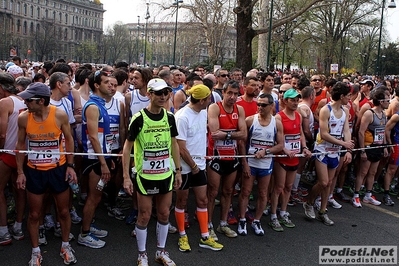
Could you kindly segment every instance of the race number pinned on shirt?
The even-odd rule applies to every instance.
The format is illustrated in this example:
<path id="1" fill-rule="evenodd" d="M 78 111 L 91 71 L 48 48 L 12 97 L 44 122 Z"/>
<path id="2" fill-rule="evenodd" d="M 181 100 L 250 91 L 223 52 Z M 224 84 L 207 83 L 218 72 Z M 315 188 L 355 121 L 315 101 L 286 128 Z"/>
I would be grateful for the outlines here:
<path id="1" fill-rule="evenodd" d="M 28 150 L 31 151 L 42 152 L 46 152 L 45 154 L 43 153 L 36 153 L 38 154 L 30 153 L 28 155 L 28 160 L 29 160 L 31 164 L 35 165 L 44 164 L 57 164 L 60 160 L 60 155 L 58 154 L 52 154 L 52 152 L 59 152 L 60 150 L 60 144 L 58 140 L 44 141 L 39 141 L 29 140 L 28 143 Z"/>
<path id="2" fill-rule="evenodd" d="M 295 153 L 300 153 L 301 147 L 300 134 L 293 134 L 291 135 L 285 135 L 285 147 L 286 149 L 291 151 Z"/>
<path id="3" fill-rule="evenodd" d="M 385 132 L 384 128 L 375 128 L 374 133 L 374 139 L 373 143 L 378 145 L 383 144 L 384 136 L 385 136 Z"/>
<path id="4" fill-rule="evenodd" d="M 261 140 L 251 139 L 251 142 L 248 150 L 248 154 L 255 154 L 260 150 L 268 149 L 272 147 L 274 143 L 273 142 Z"/>
<path id="5" fill-rule="evenodd" d="M 106 144 L 106 152 L 109 154 L 111 154 L 112 149 L 113 139 L 114 135 L 112 134 L 108 134 L 105 136 Z"/>
<path id="6" fill-rule="evenodd" d="M 161 174 L 170 171 L 170 157 L 169 150 L 167 149 L 163 149 L 165 150 L 153 151 L 144 150 L 143 162 L 142 171 L 143 174 Z"/>
<path id="7" fill-rule="evenodd" d="M 339 145 L 327 142 L 326 145 L 326 146 L 325 150 L 329 152 L 336 152 L 340 150 L 341 146 L 342 145 Z M 329 134 L 335 138 L 335 139 L 340 140 L 342 139 L 342 135 L 338 135 L 332 134 L 331 133 Z"/>

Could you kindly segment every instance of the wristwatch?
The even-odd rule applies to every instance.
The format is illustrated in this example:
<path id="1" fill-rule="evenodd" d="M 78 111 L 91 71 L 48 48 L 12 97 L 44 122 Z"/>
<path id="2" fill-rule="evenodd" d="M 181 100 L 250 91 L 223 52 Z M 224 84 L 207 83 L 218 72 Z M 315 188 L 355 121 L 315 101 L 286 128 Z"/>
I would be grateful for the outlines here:
<path id="1" fill-rule="evenodd" d="M 230 140 L 232 136 L 231 133 L 232 132 L 227 132 L 226 139 L 226 140 Z"/>
<path id="2" fill-rule="evenodd" d="M 182 167 L 177 167 L 176 169 L 175 167 L 175 172 L 180 171 L 182 171 Z"/>
<path id="3" fill-rule="evenodd" d="M 71 167 L 71 168 L 75 169 L 75 164 L 73 163 L 67 163 L 67 167 Z"/>
<path id="4" fill-rule="evenodd" d="M 266 149 L 266 155 L 269 155 L 271 153 L 270 150 L 271 149 Z"/>

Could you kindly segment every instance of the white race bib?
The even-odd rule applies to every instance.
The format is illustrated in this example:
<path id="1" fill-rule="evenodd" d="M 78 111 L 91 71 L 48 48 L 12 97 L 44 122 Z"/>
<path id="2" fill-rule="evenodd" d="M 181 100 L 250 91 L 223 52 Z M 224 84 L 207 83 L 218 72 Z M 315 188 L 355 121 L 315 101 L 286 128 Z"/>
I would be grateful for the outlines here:
<path id="1" fill-rule="evenodd" d="M 29 140 L 28 143 L 28 150 L 30 151 L 43 152 L 48 152 L 45 154 L 37 154 L 29 153 L 28 155 L 28 159 L 33 165 L 46 164 L 55 164 L 59 163 L 60 159 L 60 154 L 50 154 L 50 152 L 60 152 L 60 148 L 59 141 L 57 140 L 45 141 L 47 140 L 34 141 L 36 140 Z"/>
<path id="2" fill-rule="evenodd" d="M 165 150 L 153 151 L 144 150 L 143 162 L 142 171 L 143 174 L 162 174 L 167 172 L 170 171 L 171 166 L 170 163 L 170 157 L 169 150 L 167 149 L 163 149 Z"/>

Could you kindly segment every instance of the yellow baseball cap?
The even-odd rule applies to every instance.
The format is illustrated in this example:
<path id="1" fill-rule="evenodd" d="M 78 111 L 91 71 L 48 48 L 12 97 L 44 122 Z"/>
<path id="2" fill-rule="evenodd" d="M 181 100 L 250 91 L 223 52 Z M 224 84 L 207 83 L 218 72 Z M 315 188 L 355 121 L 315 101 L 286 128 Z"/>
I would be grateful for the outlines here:
<path id="1" fill-rule="evenodd" d="M 206 86 L 202 84 L 198 84 L 198 85 L 193 86 L 188 92 L 193 98 L 198 100 L 207 98 L 211 93 L 211 90 Z"/>

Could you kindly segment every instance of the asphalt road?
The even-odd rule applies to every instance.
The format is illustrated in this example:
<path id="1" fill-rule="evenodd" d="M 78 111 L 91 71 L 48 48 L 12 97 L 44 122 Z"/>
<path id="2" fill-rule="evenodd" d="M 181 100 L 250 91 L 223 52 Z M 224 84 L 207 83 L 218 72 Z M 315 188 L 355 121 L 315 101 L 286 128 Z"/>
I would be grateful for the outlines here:
<path id="1" fill-rule="evenodd" d="M 191 227 L 187 231 L 192 251 L 188 253 L 182 253 L 177 248 L 178 234 L 169 234 L 166 248 L 177 265 L 300 265 L 318 265 L 318 253 L 320 245 L 397 245 L 399 236 L 398 228 L 399 210 L 399 201 L 394 207 L 382 206 L 377 207 L 364 204 L 362 209 L 356 209 L 348 203 L 343 203 L 343 208 L 338 210 L 329 208 L 329 216 L 336 224 L 330 227 L 316 220 L 310 221 L 306 219 L 301 205 L 289 208 L 292 220 L 297 225 L 293 229 L 285 228 L 284 232 L 274 232 L 267 224 L 270 219 L 269 215 L 262 217 L 262 224 L 265 231 L 265 236 L 261 237 L 255 235 L 248 225 L 248 235 L 230 239 L 225 236 L 218 234 L 219 242 L 224 245 L 224 249 L 218 252 L 204 249 L 198 247 L 200 233 L 198 224 L 195 220 L 191 219 Z M 129 235 L 134 226 L 128 226 L 124 222 L 108 217 L 105 206 L 101 203 L 96 214 L 96 225 L 109 231 L 109 236 L 105 238 L 106 246 L 101 249 L 93 249 L 77 245 L 77 240 L 71 242 L 78 260 L 77 265 L 105 265 L 109 266 L 130 265 L 136 265 L 137 253 L 136 239 Z M 15 241 L 9 246 L 0 246 L 0 265 L 26 265 L 30 259 L 31 247 L 25 223 L 23 227 L 26 234 L 25 240 Z M 47 232 L 48 246 L 41 247 L 43 258 L 43 265 L 64 265 L 59 255 L 61 240 L 53 236 L 53 232 Z M 148 230 L 148 239 L 147 250 L 150 260 L 150 265 L 159 265 L 153 259 L 156 249 L 155 220 L 152 218 Z M 77 237 L 80 229 L 80 225 L 72 225 L 72 233 Z M 194 210 L 194 201 L 191 195 L 189 212 L 193 218 Z M 213 222 L 217 227 L 219 210 L 217 206 Z M 175 219 L 172 211 L 171 223 L 175 225 Z M 77 212 L 81 214 L 82 209 L 79 205 Z M 382 195 L 377 195 L 377 199 L 382 199 Z M 237 197 L 233 201 L 237 204 Z M 237 226 L 232 226 L 236 230 Z"/>

